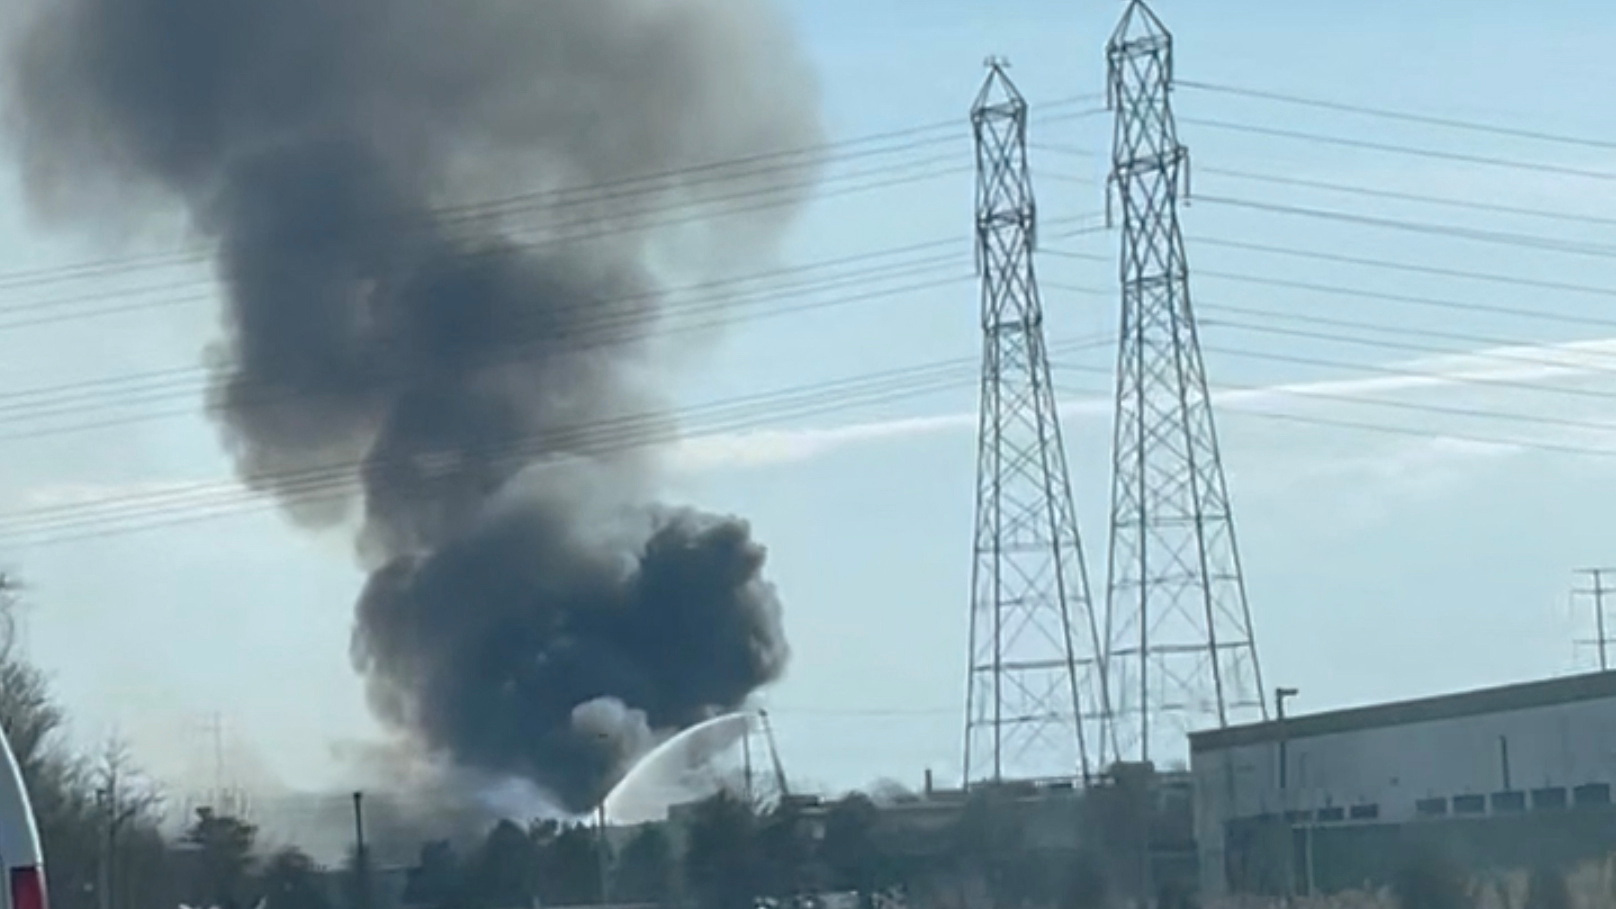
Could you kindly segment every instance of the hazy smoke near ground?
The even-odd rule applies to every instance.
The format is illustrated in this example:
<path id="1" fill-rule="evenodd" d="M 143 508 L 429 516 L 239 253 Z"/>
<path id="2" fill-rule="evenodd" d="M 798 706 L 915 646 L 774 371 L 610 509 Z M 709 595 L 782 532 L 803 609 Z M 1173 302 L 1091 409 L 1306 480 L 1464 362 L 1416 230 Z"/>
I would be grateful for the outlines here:
<path id="1" fill-rule="evenodd" d="M 654 465 L 623 443 L 658 426 L 659 378 L 651 334 L 666 315 L 658 291 L 670 270 L 692 276 L 770 252 L 813 168 L 711 167 L 820 141 L 815 87 L 784 27 L 761 0 L 30 0 L 11 48 L 11 127 L 22 176 L 39 217 L 85 229 L 177 210 L 212 248 L 228 298 L 210 405 L 245 482 L 278 497 L 304 526 L 352 526 L 371 580 L 359 604 L 352 659 L 368 680 L 375 710 L 421 745 L 471 768 L 534 779 L 574 810 L 590 806 L 623 763 L 658 735 L 734 706 L 782 671 L 786 657 L 778 606 L 744 522 L 654 505 Z M 691 225 L 678 212 L 718 210 L 739 186 L 773 207 Z"/>

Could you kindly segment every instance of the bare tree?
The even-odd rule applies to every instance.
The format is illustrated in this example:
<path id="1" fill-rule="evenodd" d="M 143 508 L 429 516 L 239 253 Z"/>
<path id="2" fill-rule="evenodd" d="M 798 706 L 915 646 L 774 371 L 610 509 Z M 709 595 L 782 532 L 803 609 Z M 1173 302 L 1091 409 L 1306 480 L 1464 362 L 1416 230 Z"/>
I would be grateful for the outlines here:
<path id="1" fill-rule="evenodd" d="M 136 769 L 128 742 L 115 735 L 107 740 L 90 771 L 99 825 L 102 833 L 98 865 L 98 909 L 122 909 L 128 902 L 123 873 L 133 857 L 124 835 L 129 828 L 142 823 L 155 826 L 162 802 L 158 789 Z"/>

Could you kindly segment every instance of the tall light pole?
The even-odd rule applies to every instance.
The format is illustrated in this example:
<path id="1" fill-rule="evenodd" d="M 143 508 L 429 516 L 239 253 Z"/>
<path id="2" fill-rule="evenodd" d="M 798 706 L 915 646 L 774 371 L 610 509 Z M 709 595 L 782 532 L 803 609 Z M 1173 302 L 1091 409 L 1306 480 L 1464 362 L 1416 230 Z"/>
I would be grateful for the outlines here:
<path id="1" fill-rule="evenodd" d="M 1294 855 L 1294 836 L 1293 807 L 1289 789 L 1288 725 L 1285 706 L 1287 701 L 1299 694 L 1299 690 L 1291 687 L 1279 687 L 1274 690 L 1275 713 L 1279 731 L 1278 750 L 1278 783 L 1285 820 L 1284 827 L 1286 834 L 1285 848 L 1287 876 L 1287 899 L 1294 898 L 1297 888 Z M 1306 828 L 1308 860 L 1308 889 L 1311 893 L 1311 826 Z"/>
<path id="2" fill-rule="evenodd" d="M 597 863 L 599 902 L 602 907 L 610 902 L 610 849 L 607 837 L 606 805 L 603 799 L 596 809 L 597 850 Z"/>
<path id="3" fill-rule="evenodd" d="M 352 796 L 353 816 L 355 827 L 355 881 L 357 902 L 360 909 L 370 909 L 370 891 L 369 858 L 367 854 L 363 816 L 363 792 L 354 792 Z"/>

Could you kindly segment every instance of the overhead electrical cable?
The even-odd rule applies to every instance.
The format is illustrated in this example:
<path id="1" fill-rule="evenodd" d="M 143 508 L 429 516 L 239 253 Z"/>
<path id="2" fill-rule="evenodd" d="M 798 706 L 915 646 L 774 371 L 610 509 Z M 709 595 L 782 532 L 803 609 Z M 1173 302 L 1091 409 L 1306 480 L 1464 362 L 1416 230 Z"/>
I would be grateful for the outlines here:
<path id="1" fill-rule="evenodd" d="M 1485 436 L 1469 432 L 1457 432 L 1366 421 L 1312 416 L 1259 409 L 1218 401 L 1220 411 L 1237 413 L 1242 416 L 1309 426 L 1421 439 L 1427 441 L 1460 441 L 1480 445 L 1564 455 L 1599 457 L 1616 457 L 1616 448 L 1605 448 L 1514 437 Z M 1061 386 L 1061 392 L 1069 396 L 1080 396 L 1103 400 L 1113 393 L 1107 390 Z M 1215 397 L 1246 392 L 1261 392 L 1269 390 L 1262 387 L 1220 384 L 1213 391 Z M 1088 373 L 1096 370 L 1082 369 Z"/>
<path id="2" fill-rule="evenodd" d="M 1277 138 L 1460 163 L 1466 163 L 1600 181 L 1616 181 L 1616 173 L 1518 159 L 1432 149 L 1409 145 L 1356 139 L 1332 135 L 1207 118 L 1180 116 L 1179 123 L 1215 129 Z"/>
<path id="3" fill-rule="evenodd" d="M 1616 297 L 1616 288 L 1612 287 L 1546 280 L 1498 273 L 1429 265 L 1290 247 L 1279 245 L 1193 234 L 1189 239 L 1193 244 L 1223 247 L 1319 261 L 1324 261 L 1407 273 L 1456 278 L 1506 285 L 1596 295 Z"/>
<path id="4" fill-rule="evenodd" d="M 1174 83 L 1176 87 L 1231 95 L 1426 125 L 1603 150 L 1616 150 L 1616 141 L 1585 137 L 1440 115 L 1424 114 L 1384 107 L 1316 98 L 1284 92 L 1191 80 L 1178 79 Z"/>
<path id="5" fill-rule="evenodd" d="M 601 455 L 723 432 L 730 433 L 766 427 L 783 419 L 796 419 L 974 384 L 977 359 L 973 356 L 720 401 L 665 413 L 650 413 L 590 422 L 562 431 L 479 449 L 479 458 L 524 460 L 531 455 L 558 452 Z M 202 482 L 178 491 L 158 490 L 111 497 L 93 503 L 45 506 L 0 515 L 0 539 L 16 535 L 88 530 L 99 535 L 107 522 L 152 518 L 166 519 L 199 507 L 211 515 L 223 505 L 227 514 L 264 497 L 234 481 Z M 270 473 L 256 479 L 255 485 L 266 486 L 294 499 L 350 496 L 359 488 L 358 473 L 362 467 L 413 466 L 357 460 L 294 471 Z M 1112 343 L 1110 338 L 1052 344 L 1051 350 L 1074 350 Z"/>
<path id="6" fill-rule="evenodd" d="M 971 273 L 962 271 L 955 274 L 889 288 L 863 291 L 827 300 L 813 301 L 751 314 L 747 318 L 757 319 L 842 306 L 965 283 L 975 279 Z M 569 350 L 577 351 L 616 345 L 632 339 L 633 335 L 623 333 L 624 322 L 616 325 L 605 325 L 605 329 L 618 328 L 619 334 L 576 334 L 559 338 L 542 338 L 532 343 L 506 351 L 510 363 L 541 356 L 558 342 L 565 342 Z M 0 434 L 0 441 L 10 441 L 96 429 L 103 429 L 151 420 L 192 415 L 197 410 L 188 408 L 155 414 L 144 414 L 68 426 Z M 262 389 L 242 400 L 241 405 L 249 409 L 280 404 L 295 400 L 319 397 L 318 393 L 268 389 Z M 703 322 L 683 322 L 660 329 L 655 334 L 664 335 L 707 330 L 723 326 L 735 321 L 734 317 L 718 316 Z M 177 390 L 160 388 L 159 401 L 200 394 L 202 387 Z M 937 266 L 927 266 L 923 272 L 936 273 Z M 97 401 L 94 406 L 104 406 L 106 401 Z"/>
<path id="7" fill-rule="evenodd" d="M 1540 310 L 1434 297 L 1386 292 L 1335 284 L 1325 284 L 1270 276 L 1249 272 L 1234 272 L 1196 266 L 1197 276 L 1262 286 L 1267 286 L 1478 314 L 1483 313 L 1558 323 L 1616 329 L 1616 319 L 1552 310 Z M 1109 263 L 1111 257 L 1046 247 L 1045 254 L 1068 259 Z M 1450 276 L 1472 277 L 1477 280 L 1515 283 L 1505 276 L 1495 274 L 1458 272 Z M 1616 291 L 1588 286 L 1566 285 L 1548 289 L 1577 290 L 1592 293 L 1616 295 Z M 1383 262 L 1382 267 L 1399 268 L 1399 263 Z M 1101 293 L 1115 294 L 1114 290 Z"/>
<path id="8" fill-rule="evenodd" d="M 1607 217 L 1467 199 L 1461 199 L 1353 184 L 1203 165 L 1196 168 L 1197 175 L 1212 175 L 1296 188 L 1312 189 L 1374 198 L 1537 218 L 1606 227 L 1616 226 L 1616 218 Z"/>
<path id="9" fill-rule="evenodd" d="M 810 157 L 817 166 L 896 152 L 942 143 L 969 141 L 956 120 L 948 119 L 867 134 L 845 139 L 728 159 L 710 161 L 591 184 L 562 187 L 445 207 L 438 210 L 452 216 L 480 208 L 496 210 L 511 204 L 540 204 L 570 199 L 597 201 L 600 193 L 649 185 L 658 193 L 667 188 L 662 184 L 700 174 L 721 173 L 723 169 Z M 109 273 L 193 263 L 206 259 L 212 244 L 202 243 L 168 251 L 83 261 L 64 265 L 0 273 L 0 291 L 32 285 L 103 276 Z M 1040 105 L 1042 111 L 1066 111 L 1040 117 L 1043 122 L 1069 121 L 1104 113 L 1103 106 L 1071 111 L 1065 109 L 1102 99 L 1102 93 L 1088 93 L 1062 98 Z M 849 151 L 866 145 L 905 139 L 915 140 L 895 147 Z M 925 141 L 918 138 L 939 130 L 950 133 Z M 802 169 L 802 164 L 784 164 L 781 169 Z"/>
<path id="10" fill-rule="evenodd" d="M 1214 195 L 1201 194 L 1196 197 L 1197 202 L 1259 211 L 1289 216 L 1319 219 L 1435 236 L 1442 236 L 1482 243 L 1596 258 L 1616 258 L 1616 246 L 1579 243 L 1539 235 L 1472 228 L 1455 225 L 1374 216 L 1352 212 Z"/>
<path id="11" fill-rule="evenodd" d="M 213 299 L 215 283 L 206 281 L 189 280 L 134 288 L 108 288 L 69 297 L 0 306 L 0 330 L 59 323 L 78 319 L 168 307 Z M 627 229 L 609 217 L 590 217 L 547 227 L 542 235 L 518 232 L 501 235 L 496 246 L 484 249 L 470 248 L 457 253 L 461 258 L 480 258 L 504 253 L 507 249 L 535 251 L 612 236 Z M 655 229 L 780 208 L 797 203 L 795 197 L 784 197 L 709 211 L 683 203 L 664 205 L 638 214 L 682 213 L 678 216 L 634 224 L 633 229 Z M 907 176 L 821 190 L 817 197 L 823 199 L 881 190 L 969 172 L 970 168 L 957 166 L 930 170 Z M 187 296 L 128 302 L 111 307 L 72 311 L 22 319 L 4 319 L 5 314 L 47 312 L 76 303 L 108 299 L 121 299 L 145 293 L 177 292 L 187 290 L 207 291 Z M 781 187 L 732 193 L 709 201 L 742 201 L 781 193 Z M 909 164 L 855 175 L 859 177 L 909 170 Z M 579 227 L 590 228 L 582 232 L 564 232 Z M 804 183 L 794 188 L 804 188 L 818 183 Z"/>
<path id="12" fill-rule="evenodd" d="M 922 393 L 962 387 L 974 378 L 975 359 L 963 359 L 764 396 L 690 409 L 678 418 L 706 419 L 685 433 L 733 432 L 756 427 L 759 420 L 777 420 L 865 404 L 896 400 Z M 0 517 L 0 537 L 16 534 L 126 532 L 129 521 L 189 521 L 198 508 L 208 516 L 229 515 L 256 496 L 229 484 L 205 484 L 176 494 L 162 491 L 104 500 L 89 506 L 58 506 Z M 1218 346 L 1208 352 L 1312 366 L 1371 372 L 1397 378 L 1426 378 L 1445 384 L 1508 387 L 1529 391 L 1577 392 L 1557 386 L 1501 380 L 1462 372 L 1432 373 L 1406 367 L 1356 363 Z M 664 415 L 597 423 L 580 430 L 578 439 L 550 436 L 546 446 L 600 453 L 679 439 L 679 434 Z M 295 497 L 347 496 L 354 490 L 356 465 L 346 464 L 263 478 L 268 483 Z M 1398 409 L 1518 422 L 1531 422 L 1593 432 L 1616 432 L 1615 424 L 1503 411 L 1399 401 L 1391 405 Z M 1380 406 L 1383 398 L 1332 394 L 1331 400 Z M 520 439 L 506 451 L 482 452 L 486 456 L 520 456 L 528 442 Z M 1051 345 L 1056 351 L 1109 343 L 1109 338 L 1097 342 Z M 1288 393 L 1284 386 L 1251 386 L 1243 390 Z M 1582 388 L 1591 397 L 1612 398 L 1615 394 Z M 1462 352 L 1439 350 L 1443 355 L 1462 356 Z M 1102 367 L 1077 367 L 1108 374 Z M 1573 370 L 1577 364 L 1555 363 Z M 1368 342 L 1375 346 L 1409 347 Z"/>

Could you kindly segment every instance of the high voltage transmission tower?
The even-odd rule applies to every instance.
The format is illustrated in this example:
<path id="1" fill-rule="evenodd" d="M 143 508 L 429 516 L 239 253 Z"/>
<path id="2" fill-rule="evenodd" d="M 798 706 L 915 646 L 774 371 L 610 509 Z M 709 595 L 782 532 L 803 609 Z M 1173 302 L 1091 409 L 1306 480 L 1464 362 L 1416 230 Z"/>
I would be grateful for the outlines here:
<path id="1" fill-rule="evenodd" d="M 1147 761 L 1178 751 L 1184 731 L 1266 716 L 1260 670 L 1189 289 L 1189 274 L 1177 205 L 1188 184 L 1188 153 L 1178 140 L 1170 98 L 1173 69 L 1172 35 L 1142 0 L 1131 0 L 1108 46 L 1108 99 L 1115 114 L 1112 189 L 1120 205 L 1122 310 L 1118 367 L 1106 635 L 1112 740 L 1125 759 Z"/>
<path id="2" fill-rule="evenodd" d="M 1097 621 L 1093 613 L 1047 357 L 1042 310 L 1033 263 L 1037 216 L 1027 159 L 1027 103 L 1010 80 L 1003 61 L 990 61 L 988 76 L 972 111 L 978 168 L 976 228 L 984 340 L 964 765 L 966 786 L 985 782 L 1088 779 L 1093 756 L 1086 723 L 1099 722 L 1103 697 Z"/>

